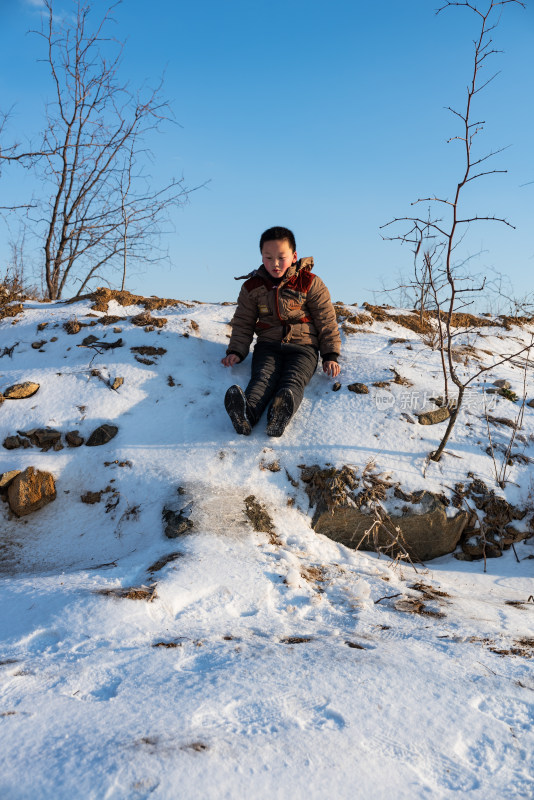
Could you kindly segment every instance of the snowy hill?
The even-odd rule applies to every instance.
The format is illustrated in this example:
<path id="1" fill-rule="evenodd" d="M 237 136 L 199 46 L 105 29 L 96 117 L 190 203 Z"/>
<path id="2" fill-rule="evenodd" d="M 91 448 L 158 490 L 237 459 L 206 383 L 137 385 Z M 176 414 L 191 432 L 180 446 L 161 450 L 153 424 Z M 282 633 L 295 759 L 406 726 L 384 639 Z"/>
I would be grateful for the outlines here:
<path id="1" fill-rule="evenodd" d="M 429 462 L 444 425 L 420 426 L 415 415 L 442 391 L 438 353 L 424 336 L 394 320 L 407 313 L 338 306 L 343 343 L 339 392 L 318 369 L 306 392 L 303 404 L 281 439 L 268 438 L 263 420 L 248 438 L 235 434 L 221 401 L 230 383 L 247 384 L 250 360 L 230 370 L 221 365 L 234 306 L 196 303 L 123 305 L 107 292 L 71 303 L 26 303 L 22 316 L 0 321 L 0 390 L 31 380 L 41 388 L 28 399 L 6 399 L 0 406 L 0 442 L 12 436 L 27 444 L 1 451 L 0 473 L 32 467 L 53 474 L 58 497 L 43 508 L 20 518 L 0 505 L 0 797 L 5 798 L 307 798 L 529 798 L 533 797 L 534 717 L 534 538 L 527 538 L 484 565 L 447 556 L 416 567 L 341 545 L 313 531 L 301 465 L 344 466 L 386 477 L 407 492 L 426 490 L 452 497 L 455 485 L 478 477 L 510 503 L 530 510 L 517 527 L 527 531 L 533 511 L 534 408 L 526 406 L 510 465 L 502 461 L 512 432 L 505 424 L 490 425 L 495 458 L 488 454 L 488 417 L 517 419 L 523 394 L 534 396 L 533 368 L 519 357 L 485 374 L 486 382 L 508 380 L 519 401 L 494 393 L 485 415 L 481 377 L 439 463 Z M 530 343 L 534 325 L 492 325 L 458 333 L 457 348 L 460 368 L 474 371 Z M 67 447 L 66 434 L 76 431 L 85 441 L 102 424 L 118 427 L 115 437 L 100 446 Z M 32 431 L 47 428 L 61 432 L 60 445 L 41 450 Z M 353 381 L 368 384 L 370 393 L 359 395 L 346 389 Z M 495 472 L 505 467 L 505 489 L 497 488 Z"/>

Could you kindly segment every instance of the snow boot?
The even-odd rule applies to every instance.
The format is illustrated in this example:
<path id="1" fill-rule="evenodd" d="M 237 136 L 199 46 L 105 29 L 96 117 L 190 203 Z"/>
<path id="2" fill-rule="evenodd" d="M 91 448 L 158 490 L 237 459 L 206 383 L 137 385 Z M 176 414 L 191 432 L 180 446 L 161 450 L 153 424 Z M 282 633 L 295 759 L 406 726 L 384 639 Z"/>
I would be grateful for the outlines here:
<path id="1" fill-rule="evenodd" d="M 251 425 L 247 415 L 247 401 L 243 390 L 237 385 L 233 385 L 227 390 L 224 401 L 225 407 L 235 429 L 238 434 L 247 435 L 251 434 Z"/>
<path id="2" fill-rule="evenodd" d="M 275 437 L 280 437 L 283 433 L 294 412 L 294 399 L 291 390 L 286 388 L 281 390 L 275 397 L 268 413 L 268 425 L 266 431 L 267 435 Z"/>

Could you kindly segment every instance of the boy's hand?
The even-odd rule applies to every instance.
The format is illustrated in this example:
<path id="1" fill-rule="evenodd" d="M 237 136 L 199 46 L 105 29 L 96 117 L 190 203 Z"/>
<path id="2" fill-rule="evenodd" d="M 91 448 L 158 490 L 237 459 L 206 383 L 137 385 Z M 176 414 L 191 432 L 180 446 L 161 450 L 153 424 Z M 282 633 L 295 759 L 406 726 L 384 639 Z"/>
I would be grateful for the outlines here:
<path id="1" fill-rule="evenodd" d="M 335 361 L 324 361 L 323 364 L 323 370 L 328 376 L 333 377 L 337 377 L 340 373 L 340 365 Z"/>
<path id="2" fill-rule="evenodd" d="M 226 367 L 231 367 L 235 365 L 242 360 L 236 354 L 232 353 L 224 357 L 220 362 Z"/>

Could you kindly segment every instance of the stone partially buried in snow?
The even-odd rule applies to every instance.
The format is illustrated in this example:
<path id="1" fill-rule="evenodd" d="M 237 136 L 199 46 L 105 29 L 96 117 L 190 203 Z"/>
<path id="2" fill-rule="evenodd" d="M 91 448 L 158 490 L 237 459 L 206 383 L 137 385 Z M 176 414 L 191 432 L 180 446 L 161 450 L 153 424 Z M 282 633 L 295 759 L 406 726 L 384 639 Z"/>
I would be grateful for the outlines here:
<path id="1" fill-rule="evenodd" d="M 68 431 L 65 437 L 69 447 L 77 447 L 81 446 L 84 442 L 84 438 L 79 435 L 79 430 Z"/>
<path id="2" fill-rule="evenodd" d="M 93 431 L 86 443 L 86 446 L 98 446 L 106 444 L 118 434 L 118 427 L 110 424 L 103 424 Z"/>
<path id="3" fill-rule="evenodd" d="M 417 415 L 419 423 L 423 425 L 433 425 L 444 421 L 450 417 L 450 410 L 446 405 L 433 410 L 426 412 Z"/>
<path id="4" fill-rule="evenodd" d="M 0 493 L 7 493 L 9 486 L 17 475 L 18 475 L 22 472 L 19 470 L 11 470 L 0 474 Z"/>
<path id="5" fill-rule="evenodd" d="M 40 386 L 38 383 L 29 381 L 20 384 L 16 384 L 7 388 L 3 394 L 6 399 L 23 399 L 31 397 L 39 390 Z"/>
<path id="6" fill-rule="evenodd" d="M 372 534 L 375 518 L 353 507 L 343 506 L 335 508 L 332 513 L 324 507 L 316 510 L 312 523 L 314 530 L 350 548 L 357 548 L 367 551 L 381 551 L 394 558 L 404 548 L 413 560 L 426 561 L 454 552 L 470 516 L 466 511 L 459 511 L 452 517 L 448 517 L 444 504 L 436 496 L 426 491 L 421 498 L 420 511 L 390 518 L 394 525 L 401 529 L 398 538 L 402 548 L 394 543 L 394 535 L 386 531 L 393 527 L 386 524 L 384 529 L 379 528 Z"/>
<path id="7" fill-rule="evenodd" d="M 17 516 L 21 517 L 40 509 L 57 498 L 54 478 L 49 472 L 41 471 L 30 465 L 24 472 L 17 475 L 10 484 L 8 490 L 8 499 L 10 508 Z"/>
<path id="8" fill-rule="evenodd" d="M 369 390 L 366 384 L 356 382 L 351 384 L 347 386 L 348 390 L 357 394 L 368 394 Z"/>

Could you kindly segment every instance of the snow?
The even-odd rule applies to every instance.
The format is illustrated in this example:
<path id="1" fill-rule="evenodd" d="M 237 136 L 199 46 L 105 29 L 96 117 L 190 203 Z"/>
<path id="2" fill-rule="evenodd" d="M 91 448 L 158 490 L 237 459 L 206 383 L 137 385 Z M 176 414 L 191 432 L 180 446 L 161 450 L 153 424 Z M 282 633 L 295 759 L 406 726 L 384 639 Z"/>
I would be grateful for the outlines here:
<path id="1" fill-rule="evenodd" d="M 319 369 L 308 387 L 301 408 L 281 439 L 267 438 L 263 419 L 249 438 L 236 435 L 223 409 L 224 391 L 233 381 L 246 386 L 250 361 L 228 370 L 221 367 L 233 306 L 194 303 L 151 312 L 169 320 L 160 331 L 147 332 L 124 320 L 119 334 L 97 324 L 71 336 L 61 326 L 71 318 L 90 323 L 91 300 L 71 304 L 27 302 L 22 318 L 0 322 L 1 348 L 17 343 L 12 356 L 0 358 L 0 388 L 29 379 L 42 384 L 36 396 L 0 405 L 0 438 L 45 425 L 87 436 L 103 422 L 119 425 L 119 435 L 102 447 L 2 450 L 0 471 L 36 466 L 55 475 L 57 500 L 26 518 L 12 518 L 2 503 L 0 550 L 0 797 L 10 800 L 29 798 L 310 798 L 533 798 L 534 680 L 531 658 L 507 652 L 533 636 L 534 551 L 532 538 L 494 560 L 467 563 L 448 555 L 417 568 L 340 545 L 313 531 L 304 487 L 298 464 L 368 467 L 410 490 L 446 491 L 471 472 L 496 489 L 479 382 L 439 464 L 427 461 L 444 426 L 423 426 L 407 421 L 441 390 L 438 356 L 416 334 L 388 320 L 343 336 L 342 389 L 336 393 Z M 457 338 L 488 351 L 487 363 L 528 343 L 533 328 L 484 328 Z M 510 502 L 532 507 L 532 467 L 518 463 L 508 469 L 505 496 Z M 171 541 L 163 533 L 162 508 L 179 510 L 191 503 L 192 531 Z M 264 504 L 274 524 L 273 535 L 254 531 L 244 513 L 246 496 Z M 524 371 L 510 362 L 487 374 L 486 383 L 505 377 L 522 396 Z M 534 409 L 526 408 L 518 448 L 533 458 Z M 124 346 L 98 354 L 77 346 L 91 332 L 105 342 L 123 338 Z M 167 348 L 153 366 L 139 363 L 129 349 L 140 344 Z M 422 597 L 416 583 L 444 593 L 424 602 L 430 614 L 409 613 L 410 603 Z M 494 416 L 516 417 L 519 405 L 493 395 Z M 374 389 L 372 382 L 392 379 L 394 369 L 414 385 Z M 109 591 L 145 586 L 149 600 L 116 597 Z M 108 313 L 128 317 L 142 310 L 111 302 Z M 370 385 L 370 395 L 354 395 L 345 387 L 356 380 Z M 99 504 L 83 504 L 80 495 L 108 488 Z M 492 427 L 493 443 L 507 443 L 511 430 Z M 115 392 L 104 382 L 122 375 L 125 383 Z M 532 368 L 527 368 L 527 395 L 534 395 Z M 30 344 L 44 339 L 43 353 Z"/>

